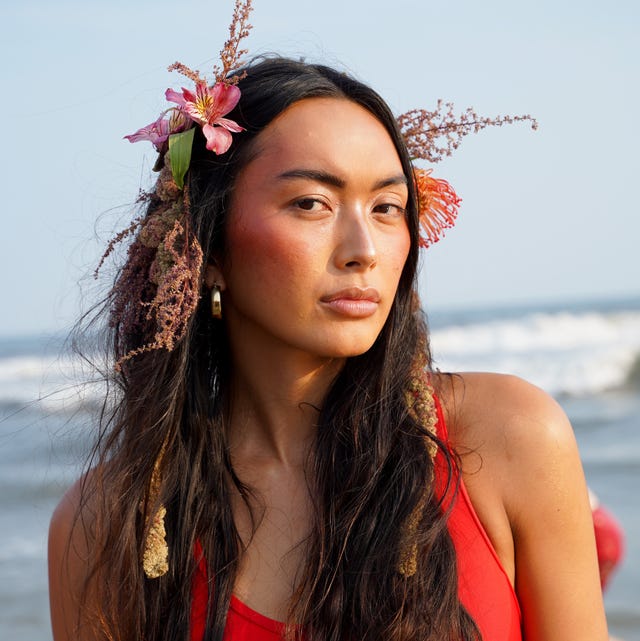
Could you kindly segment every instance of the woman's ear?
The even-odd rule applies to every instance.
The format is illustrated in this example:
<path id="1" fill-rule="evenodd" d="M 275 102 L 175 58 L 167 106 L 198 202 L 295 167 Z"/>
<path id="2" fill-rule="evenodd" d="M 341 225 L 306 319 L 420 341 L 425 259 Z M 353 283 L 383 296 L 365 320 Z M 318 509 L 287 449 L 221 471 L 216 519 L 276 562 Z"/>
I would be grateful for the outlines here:
<path id="1" fill-rule="evenodd" d="M 218 286 L 221 291 L 226 290 L 226 283 L 222 271 L 219 266 L 217 260 L 213 259 L 210 259 L 205 266 L 204 275 L 204 279 L 205 285 L 209 288 L 213 287 L 214 284 Z"/>

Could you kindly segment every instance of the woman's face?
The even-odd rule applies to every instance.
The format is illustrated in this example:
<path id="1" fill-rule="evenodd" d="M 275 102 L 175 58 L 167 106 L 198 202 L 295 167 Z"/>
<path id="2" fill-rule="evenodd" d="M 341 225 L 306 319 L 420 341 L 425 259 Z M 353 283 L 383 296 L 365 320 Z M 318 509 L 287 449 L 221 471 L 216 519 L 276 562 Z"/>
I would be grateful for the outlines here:
<path id="1" fill-rule="evenodd" d="M 348 357 L 363 353 L 371 347 L 382 328 L 390 310 L 411 243 L 405 213 L 408 195 L 405 177 L 394 144 L 381 123 L 365 109 L 347 99 L 315 98 L 297 102 L 282 113 L 255 138 L 256 153 L 237 179 L 227 222 L 225 256 L 219 268 L 209 267 L 206 275 L 209 286 L 215 279 L 223 290 L 223 311 L 233 346 L 234 339 L 255 347 L 256 341 L 321 357 Z"/>

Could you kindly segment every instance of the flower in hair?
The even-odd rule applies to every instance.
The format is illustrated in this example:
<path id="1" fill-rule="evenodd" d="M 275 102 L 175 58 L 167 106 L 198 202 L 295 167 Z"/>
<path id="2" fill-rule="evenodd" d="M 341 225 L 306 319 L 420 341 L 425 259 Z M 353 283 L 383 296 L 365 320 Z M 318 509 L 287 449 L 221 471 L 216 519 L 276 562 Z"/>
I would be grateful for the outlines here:
<path id="1" fill-rule="evenodd" d="M 237 86 L 228 84 L 224 82 L 218 82 L 212 87 L 208 87 L 206 83 L 197 82 L 195 93 L 183 88 L 181 93 L 168 88 L 165 94 L 167 100 L 177 103 L 182 111 L 188 115 L 192 120 L 202 125 L 202 131 L 207 141 L 206 148 L 217 154 L 225 153 L 229 148 L 232 142 L 231 132 L 238 133 L 245 129 L 233 121 L 223 117 L 236 106 L 240 98 L 240 91 Z"/>
<path id="2" fill-rule="evenodd" d="M 444 234 L 444 230 L 453 227 L 458 214 L 458 210 L 461 200 L 448 182 L 442 179 L 436 179 L 431 176 L 432 170 L 414 168 L 414 179 L 418 196 L 419 220 L 421 231 L 419 244 L 422 248 L 427 248 L 441 239 Z"/>
<path id="3" fill-rule="evenodd" d="M 167 141 L 170 135 L 184 131 L 190 124 L 190 120 L 185 112 L 177 108 L 172 108 L 162 113 L 158 119 L 152 123 L 140 129 L 133 134 L 123 137 L 133 143 L 141 141 L 150 141 L 159 153 L 165 153 L 167 149 Z M 168 113 L 170 117 L 166 117 Z"/>
<path id="4" fill-rule="evenodd" d="M 174 180 L 179 189 L 183 188 L 185 175 L 189 168 L 196 124 L 201 126 L 202 132 L 206 139 L 206 148 L 216 154 L 224 154 L 232 144 L 232 133 L 238 133 L 244 130 L 238 123 L 225 117 L 237 104 L 240 98 L 240 91 L 236 85 L 243 75 L 233 74 L 232 70 L 238 67 L 241 59 L 248 50 L 239 48 L 241 41 L 248 36 L 251 26 L 247 20 L 252 9 L 252 0 L 236 0 L 233 17 L 229 29 L 229 37 L 220 53 L 222 67 L 214 66 L 215 81 L 212 86 L 196 71 L 179 62 L 169 65 L 169 71 L 177 71 L 194 82 L 195 91 L 184 88 L 179 92 L 169 88 L 165 93 L 166 99 L 179 105 L 166 111 L 154 122 L 125 137 L 132 143 L 143 140 L 150 141 L 161 155 L 155 168 L 159 170 L 164 166 L 164 154 L 168 155 Z"/>

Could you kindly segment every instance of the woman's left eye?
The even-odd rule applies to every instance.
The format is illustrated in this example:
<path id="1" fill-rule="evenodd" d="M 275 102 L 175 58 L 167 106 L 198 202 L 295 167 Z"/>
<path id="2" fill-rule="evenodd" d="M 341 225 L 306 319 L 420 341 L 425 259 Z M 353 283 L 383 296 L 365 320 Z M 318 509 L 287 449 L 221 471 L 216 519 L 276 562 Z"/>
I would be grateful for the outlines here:
<path id="1" fill-rule="evenodd" d="M 381 203 L 383 204 L 376 205 L 373 209 L 374 213 L 379 213 L 387 215 L 393 215 L 404 216 L 406 210 L 398 205 L 390 203 Z"/>

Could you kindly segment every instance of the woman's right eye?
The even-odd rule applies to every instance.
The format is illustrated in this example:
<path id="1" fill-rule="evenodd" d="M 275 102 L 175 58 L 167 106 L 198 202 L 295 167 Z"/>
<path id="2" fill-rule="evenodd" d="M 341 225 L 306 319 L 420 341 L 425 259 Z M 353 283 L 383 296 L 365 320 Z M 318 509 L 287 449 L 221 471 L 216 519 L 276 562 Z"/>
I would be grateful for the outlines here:
<path id="1" fill-rule="evenodd" d="M 324 202 L 314 198 L 305 198 L 297 200 L 293 204 L 300 209 L 307 211 L 319 211 L 326 208 L 326 206 Z"/>

